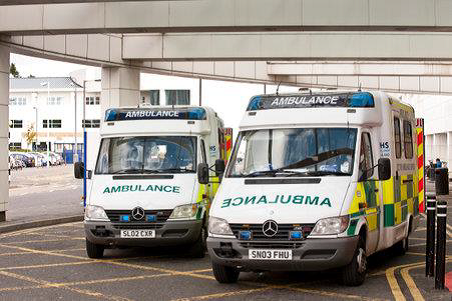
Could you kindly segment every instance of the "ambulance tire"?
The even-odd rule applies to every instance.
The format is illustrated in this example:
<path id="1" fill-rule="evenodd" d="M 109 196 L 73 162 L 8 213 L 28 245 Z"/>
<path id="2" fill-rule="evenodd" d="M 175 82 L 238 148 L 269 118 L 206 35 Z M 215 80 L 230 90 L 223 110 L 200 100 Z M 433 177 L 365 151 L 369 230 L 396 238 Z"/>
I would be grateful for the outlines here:
<path id="1" fill-rule="evenodd" d="M 395 251 L 397 255 L 406 255 L 404 254 L 408 251 L 409 243 L 409 236 L 407 236 L 407 237 L 396 243 L 394 246 Z"/>
<path id="2" fill-rule="evenodd" d="M 200 234 L 197 240 L 194 244 L 189 247 L 188 253 L 190 257 L 195 258 L 204 258 L 206 253 L 207 247 L 206 245 L 207 231 L 204 225 L 201 229 Z"/>
<path id="3" fill-rule="evenodd" d="M 342 269 L 342 273 L 341 277 L 342 283 L 347 286 L 357 286 L 361 285 L 364 281 L 366 276 L 367 268 L 367 258 L 365 252 L 366 248 L 364 239 L 360 236 L 356 250 L 352 260 L 349 264 Z M 360 264 L 357 262 L 360 261 Z"/>
<path id="4" fill-rule="evenodd" d="M 212 262 L 212 267 L 214 276 L 216 280 L 220 283 L 237 283 L 240 272 L 236 267 L 225 266 L 217 263 Z"/>
<path id="5" fill-rule="evenodd" d="M 95 259 L 99 259 L 103 257 L 105 246 L 92 243 L 86 239 L 86 251 L 89 258 Z"/>

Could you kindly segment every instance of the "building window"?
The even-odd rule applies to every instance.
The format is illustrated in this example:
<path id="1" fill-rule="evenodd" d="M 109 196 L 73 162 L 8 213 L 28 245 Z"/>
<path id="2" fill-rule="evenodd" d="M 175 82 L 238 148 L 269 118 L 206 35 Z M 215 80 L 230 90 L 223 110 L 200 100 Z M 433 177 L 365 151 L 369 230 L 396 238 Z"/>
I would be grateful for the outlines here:
<path id="1" fill-rule="evenodd" d="M 150 104 L 153 105 L 160 105 L 160 90 L 151 90 L 149 91 L 150 95 Z"/>
<path id="2" fill-rule="evenodd" d="M 61 120 L 43 120 L 43 128 L 61 128 Z M 49 127 L 48 125 L 49 122 Z"/>
<path id="3" fill-rule="evenodd" d="M 63 97 L 58 97 L 52 96 L 47 98 L 47 105 L 61 105 L 63 101 Z"/>
<path id="4" fill-rule="evenodd" d="M 412 133 L 412 129 L 410 121 L 403 120 L 404 138 L 404 146 L 405 158 L 409 159 L 413 158 L 413 144 Z"/>
<path id="5" fill-rule="evenodd" d="M 23 126 L 23 121 L 21 120 L 10 120 L 10 128 L 22 128 Z"/>
<path id="6" fill-rule="evenodd" d="M 166 104 L 169 105 L 190 105 L 190 90 L 165 90 L 166 98 Z"/>
<path id="7" fill-rule="evenodd" d="M 100 97 L 98 96 L 89 96 L 85 97 L 85 104 L 88 105 L 99 105 L 100 103 Z"/>
<path id="8" fill-rule="evenodd" d="M 98 119 L 95 119 L 91 120 L 82 120 L 82 127 L 87 128 L 99 128 L 100 126 L 100 120 Z"/>
<path id="9" fill-rule="evenodd" d="M 11 97 L 9 101 L 9 104 L 12 105 L 17 105 L 21 106 L 26 105 L 26 98 L 24 97 Z"/>
<path id="10" fill-rule="evenodd" d="M 11 142 L 13 143 L 9 143 L 9 149 L 12 150 L 20 150 L 21 148 L 21 142 Z"/>

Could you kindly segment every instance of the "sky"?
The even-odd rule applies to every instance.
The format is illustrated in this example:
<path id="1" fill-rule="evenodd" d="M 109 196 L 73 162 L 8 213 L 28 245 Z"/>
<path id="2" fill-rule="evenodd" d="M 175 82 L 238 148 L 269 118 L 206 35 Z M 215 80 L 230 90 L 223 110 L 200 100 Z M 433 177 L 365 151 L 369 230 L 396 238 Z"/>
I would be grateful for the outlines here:
<path id="1" fill-rule="evenodd" d="M 202 87 L 202 92 L 203 104 L 212 107 L 224 121 L 226 127 L 232 127 L 237 132 L 239 124 L 249 100 L 253 96 L 259 94 L 263 94 L 265 87 L 261 84 L 254 84 L 223 81 L 203 80 Z M 81 69 L 91 69 L 94 73 L 100 77 L 100 68 L 44 59 L 15 54 L 11 54 L 10 61 L 16 65 L 21 77 L 27 77 L 30 75 L 37 77 L 52 77 L 69 76 L 69 73 Z M 183 89 L 190 89 L 194 92 L 192 96 L 192 104 L 198 104 L 198 93 L 199 81 L 197 79 L 141 73 L 140 88 L 145 89 L 155 88 L 169 80 L 176 82 Z M 289 87 L 281 86 L 279 92 L 294 92 L 299 90 L 295 87 Z M 267 85 L 267 93 L 274 93 L 277 87 L 273 85 Z"/>

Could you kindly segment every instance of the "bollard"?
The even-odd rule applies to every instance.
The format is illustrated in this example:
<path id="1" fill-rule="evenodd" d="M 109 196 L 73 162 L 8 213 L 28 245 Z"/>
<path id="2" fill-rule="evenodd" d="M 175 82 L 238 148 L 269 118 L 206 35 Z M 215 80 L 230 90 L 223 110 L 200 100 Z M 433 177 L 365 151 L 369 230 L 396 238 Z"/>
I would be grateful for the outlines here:
<path id="1" fill-rule="evenodd" d="M 449 188 L 448 169 L 446 168 L 438 168 L 436 169 L 435 170 L 435 183 L 436 195 L 448 195 L 449 193 Z"/>
<path id="2" fill-rule="evenodd" d="M 426 264 L 425 275 L 429 277 L 434 277 L 434 270 L 435 248 L 435 221 L 436 201 L 436 197 L 434 193 L 427 193 L 427 237 L 426 244 L 427 242 L 426 249 Z"/>
<path id="3" fill-rule="evenodd" d="M 437 234 L 436 257 L 436 261 L 435 284 L 435 289 L 444 289 L 445 285 L 445 267 L 446 235 L 447 211 L 447 202 L 443 200 L 437 202 Z"/>

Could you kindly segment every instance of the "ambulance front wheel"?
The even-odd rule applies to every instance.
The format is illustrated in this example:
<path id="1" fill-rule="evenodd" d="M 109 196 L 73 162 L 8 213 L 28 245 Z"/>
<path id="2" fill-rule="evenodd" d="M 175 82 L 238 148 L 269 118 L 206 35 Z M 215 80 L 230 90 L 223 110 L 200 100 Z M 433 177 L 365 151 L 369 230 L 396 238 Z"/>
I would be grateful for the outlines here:
<path id="1" fill-rule="evenodd" d="M 232 267 L 226 266 L 213 262 L 212 263 L 212 267 L 214 276 L 216 280 L 220 283 L 236 283 L 238 279 L 240 272 L 236 267 Z"/>
<path id="2" fill-rule="evenodd" d="M 190 246 L 190 248 L 188 252 L 190 257 L 195 258 L 204 258 L 205 256 L 206 250 L 206 246 L 207 230 L 205 226 L 202 226 L 199 236 L 197 240 L 194 244 Z"/>
<path id="3" fill-rule="evenodd" d="M 366 248 L 364 239 L 360 236 L 356 250 L 351 262 L 343 268 L 341 278 L 343 284 L 349 286 L 359 286 L 364 282 L 366 274 L 367 268 L 367 263 Z"/>
<path id="4" fill-rule="evenodd" d="M 103 255 L 105 247 L 102 245 L 100 245 L 92 243 L 86 239 L 86 251 L 89 258 L 98 259 L 103 257 Z"/>

